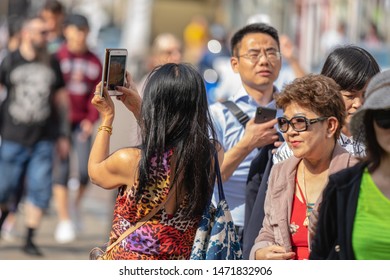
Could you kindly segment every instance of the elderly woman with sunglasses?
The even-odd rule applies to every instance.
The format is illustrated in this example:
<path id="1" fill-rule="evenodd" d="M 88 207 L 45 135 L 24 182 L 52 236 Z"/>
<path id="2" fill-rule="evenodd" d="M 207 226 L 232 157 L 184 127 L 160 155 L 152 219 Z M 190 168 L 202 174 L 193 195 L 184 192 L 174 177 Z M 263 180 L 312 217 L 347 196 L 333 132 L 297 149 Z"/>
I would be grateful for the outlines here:
<path id="1" fill-rule="evenodd" d="M 388 238 L 390 229 L 390 96 L 390 69 L 374 76 L 367 86 L 364 105 L 353 115 L 351 122 L 351 131 L 354 137 L 361 139 L 366 147 L 366 157 L 354 166 L 339 172 L 331 176 L 323 194 L 323 201 L 320 209 L 316 234 L 314 235 L 310 259 L 390 260 L 390 239 Z"/>
<path id="2" fill-rule="evenodd" d="M 262 229 L 261 229 L 250 254 L 250 259 L 307 259 L 309 255 L 308 227 L 310 212 L 317 208 L 321 201 L 321 194 L 328 181 L 328 176 L 357 162 L 337 141 L 346 116 L 345 106 L 341 95 L 339 86 L 331 79 L 322 75 L 308 75 L 293 82 L 285 87 L 281 94 L 275 96 L 277 106 L 285 111 L 283 117 L 278 118 L 278 126 L 294 155 L 281 163 L 274 165 L 271 171 L 264 208 L 265 216 Z"/>

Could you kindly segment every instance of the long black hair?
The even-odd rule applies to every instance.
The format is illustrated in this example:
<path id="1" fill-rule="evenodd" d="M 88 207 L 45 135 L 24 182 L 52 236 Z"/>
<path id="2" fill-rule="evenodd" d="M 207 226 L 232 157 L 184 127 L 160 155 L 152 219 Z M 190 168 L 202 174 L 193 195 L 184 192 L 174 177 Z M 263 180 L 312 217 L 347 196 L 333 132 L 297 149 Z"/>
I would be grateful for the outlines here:
<path id="1" fill-rule="evenodd" d="M 144 91 L 140 123 L 142 139 L 142 153 L 139 171 L 139 196 L 148 185 L 153 176 L 150 171 L 152 157 L 157 157 L 157 162 L 162 165 L 163 154 L 173 148 L 176 161 L 173 167 L 175 176 L 171 181 L 171 185 L 177 184 L 188 196 L 190 202 L 186 210 L 187 215 L 201 214 L 205 208 L 212 194 L 214 182 L 213 156 L 215 152 L 215 147 L 210 139 L 216 139 L 215 132 L 209 112 L 206 92 L 203 79 L 194 67 L 188 64 L 181 64 L 169 63 L 155 68 L 148 77 Z"/>

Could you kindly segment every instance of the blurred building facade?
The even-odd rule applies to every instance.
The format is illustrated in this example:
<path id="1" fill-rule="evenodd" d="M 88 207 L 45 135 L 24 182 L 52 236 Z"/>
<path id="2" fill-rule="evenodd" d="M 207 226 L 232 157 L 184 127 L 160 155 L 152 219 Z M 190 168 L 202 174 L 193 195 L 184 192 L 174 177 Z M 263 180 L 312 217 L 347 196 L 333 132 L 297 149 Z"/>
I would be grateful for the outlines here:
<path id="1" fill-rule="evenodd" d="M 268 19 L 281 33 L 289 35 L 297 46 L 300 62 L 310 71 L 315 71 L 321 64 L 325 54 L 321 46 L 322 37 L 329 32 L 335 32 L 342 22 L 345 27 L 345 42 L 363 45 L 373 51 L 382 65 L 387 66 L 390 62 L 388 57 L 389 49 L 390 29 L 386 28 L 389 24 L 390 18 L 390 0 L 254 0 L 250 1 L 240 0 L 59 0 L 67 7 L 68 11 L 77 11 L 87 15 L 92 24 L 91 44 L 95 45 L 98 50 L 108 47 L 120 46 L 128 48 L 130 56 L 129 63 L 130 69 L 136 72 L 142 71 L 143 58 L 149 54 L 149 46 L 156 35 L 163 32 L 170 32 L 185 41 L 185 29 L 195 17 L 203 17 L 209 26 L 216 24 L 222 25 L 226 30 L 230 34 L 245 24 L 249 19 L 258 20 Z M 37 11 L 46 0 L 0 0 L 0 15 L 1 19 L 14 11 L 22 12 L 28 9 Z M 102 31 L 106 33 L 103 41 L 99 40 Z M 379 39 L 379 44 L 375 44 L 375 39 Z M 376 31 L 373 36 L 368 33 Z M 194 58 L 189 58 L 190 63 Z"/>
<path id="2" fill-rule="evenodd" d="M 164 32 L 171 32 L 185 41 L 185 28 L 197 15 L 205 18 L 209 26 L 216 23 L 224 26 L 229 34 L 244 25 L 251 19 L 260 19 L 268 18 L 271 24 L 277 28 L 281 33 L 289 35 L 296 44 L 300 61 L 309 71 L 317 71 L 327 53 L 322 49 L 321 42 L 324 34 L 337 31 L 340 24 L 344 24 L 344 43 L 358 44 L 369 49 L 376 57 L 384 68 L 390 66 L 389 49 L 390 29 L 386 28 L 389 24 L 390 18 L 390 0 L 254 0 L 250 1 L 238 0 L 131 0 L 127 1 L 117 1 L 119 5 L 127 5 L 127 18 L 139 18 L 138 24 L 124 24 L 123 29 L 122 43 L 131 49 L 135 44 L 141 47 L 134 49 L 134 55 L 138 57 L 135 61 L 139 61 L 139 57 L 147 55 L 150 43 L 157 34 Z M 370 23 L 375 24 L 380 40 L 380 44 L 370 44 L 365 38 L 365 34 L 370 33 Z M 125 41 L 126 34 L 132 34 L 131 28 L 143 31 L 143 35 L 136 36 L 130 41 Z M 145 15 L 140 17 L 140 11 Z"/>

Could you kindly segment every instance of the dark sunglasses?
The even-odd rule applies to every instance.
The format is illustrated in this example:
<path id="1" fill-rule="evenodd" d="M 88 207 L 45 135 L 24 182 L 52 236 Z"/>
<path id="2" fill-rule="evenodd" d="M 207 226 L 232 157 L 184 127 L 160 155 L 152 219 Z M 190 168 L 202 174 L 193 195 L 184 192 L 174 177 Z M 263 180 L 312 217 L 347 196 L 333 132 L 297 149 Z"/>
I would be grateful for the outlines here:
<path id="1" fill-rule="evenodd" d="M 310 125 L 315 123 L 318 122 L 328 119 L 328 117 L 321 117 L 317 118 L 309 119 L 303 116 L 295 116 L 289 120 L 285 117 L 281 117 L 277 118 L 279 130 L 283 133 L 287 132 L 289 128 L 289 125 L 291 125 L 292 129 L 297 132 L 302 132 L 307 130 Z"/>
<path id="2" fill-rule="evenodd" d="M 378 111 L 374 111 L 374 113 L 373 117 L 375 121 L 378 126 L 384 129 L 389 129 L 390 127 L 390 110 L 376 110 Z"/>

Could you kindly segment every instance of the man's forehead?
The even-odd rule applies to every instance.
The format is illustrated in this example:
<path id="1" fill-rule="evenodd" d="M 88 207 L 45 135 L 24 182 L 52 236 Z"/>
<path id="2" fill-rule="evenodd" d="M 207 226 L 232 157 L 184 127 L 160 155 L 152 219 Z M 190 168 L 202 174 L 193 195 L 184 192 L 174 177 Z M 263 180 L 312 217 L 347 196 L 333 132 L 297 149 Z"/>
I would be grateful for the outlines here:
<path id="1" fill-rule="evenodd" d="M 244 36 L 241 42 L 241 43 L 250 44 L 262 44 L 277 45 L 277 43 L 275 39 L 270 35 L 265 33 L 249 33 Z"/>
<path id="2" fill-rule="evenodd" d="M 26 25 L 30 28 L 37 29 L 35 28 L 40 28 L 44 27 L 45 24 L 43 20 L 39 18 L 35 18 L 37 19 L 33 19 Z"/>

